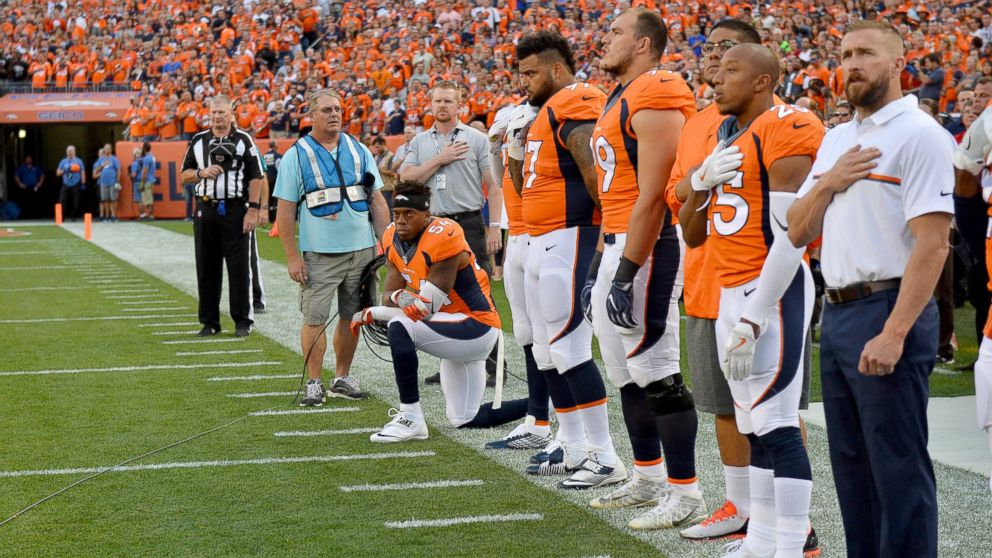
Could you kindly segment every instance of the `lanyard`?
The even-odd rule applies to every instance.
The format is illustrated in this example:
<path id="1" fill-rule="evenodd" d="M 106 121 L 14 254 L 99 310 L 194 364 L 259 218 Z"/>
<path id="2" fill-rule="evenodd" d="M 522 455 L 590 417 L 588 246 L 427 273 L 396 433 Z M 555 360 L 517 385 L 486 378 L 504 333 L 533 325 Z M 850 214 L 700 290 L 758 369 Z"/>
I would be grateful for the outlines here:
<path id="1" fill-rule="evenodd" d="M 438 139 L 439 132 L 435 129 L 431 135 L 432 140 L 436 148 L 437 154 L 440 154 L 443 148 L 442 148 Z M 461 128 L 456 127 L 453 132 L 449 144 L 454 143 Z M 444 174 L 445 165 L 438 168 L 435 174 Z"/>

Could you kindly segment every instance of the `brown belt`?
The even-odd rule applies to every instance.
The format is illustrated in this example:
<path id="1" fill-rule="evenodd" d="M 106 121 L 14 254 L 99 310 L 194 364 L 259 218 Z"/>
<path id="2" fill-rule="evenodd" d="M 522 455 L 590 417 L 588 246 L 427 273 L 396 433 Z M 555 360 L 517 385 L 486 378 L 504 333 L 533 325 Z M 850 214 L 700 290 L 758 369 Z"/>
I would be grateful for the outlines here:
<path id="1" fill-rule="evenodd" d="M 891 279 L 889 280 L 877 281 L 858 283 L 843 287 L 831 288 L 829 287 L 825 289 L 825 296 L 828 302 L 832 304 L 842 304 L 863 299 L 875 293 L 899 288 L 902 279 Z"/>

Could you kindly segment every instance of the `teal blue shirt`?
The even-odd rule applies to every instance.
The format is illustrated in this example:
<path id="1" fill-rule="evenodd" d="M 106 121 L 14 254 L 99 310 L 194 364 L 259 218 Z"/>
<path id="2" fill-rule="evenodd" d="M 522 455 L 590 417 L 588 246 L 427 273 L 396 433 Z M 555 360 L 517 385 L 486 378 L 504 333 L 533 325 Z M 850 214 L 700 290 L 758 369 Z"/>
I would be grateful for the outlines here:
<path id="1" fill-rule="evenodd" d="M 298 149 L 295 145 L 287 151 L 280 162 L 278 175 L 274 190 L 274 197 L 299 204 L 298 214 L 299 226 L 299 246 L 301 251 L 333 254 L 352 252 L 375 246 L 375 236 L 368 212 L 354 212 L 347 202 L 335 220 L 314 217 L 306 207 L 304 198 L 304 189 L 298 154 Z M 363 144 L 359 144 L 361 148 L 360 156 L 364 158 L 364 167 L 375 176 L 374 190 L 379 190 L 384 186 L 376 163 L 368 147 Z"/>

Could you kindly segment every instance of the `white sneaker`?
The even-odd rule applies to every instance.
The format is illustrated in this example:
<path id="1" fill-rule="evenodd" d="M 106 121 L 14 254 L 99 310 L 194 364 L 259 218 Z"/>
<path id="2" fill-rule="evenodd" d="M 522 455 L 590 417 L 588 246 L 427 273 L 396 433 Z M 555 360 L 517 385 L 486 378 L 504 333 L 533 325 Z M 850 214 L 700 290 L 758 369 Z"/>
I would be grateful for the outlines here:
<path id="1" fill-rule="evenodd" d="M 722 507 L 716 510 L 702 522 L 680 531 L 681 536 L 686 539 L 696 541 L 704 541 L 720 539 L 742 538 L 746 535 L 748 518 L 740 515 L 732 502 L 727 500 Z"/>
<path id="2" fill-rule="evenodd" d="M 371 435 L 370 440 L 376 443 L 395 443 L 413 440 L 422 440 L 428 438 L 428 431 L 424 417 L 412 413 L 402 412 L 394 408 L 387 411 L 392 420 L 386 424 L 380 432 Z"/>
<path id="3" fill-rule="evenodd" d="M 724 550 L 725 554 L 721 558 L 773 558 L 774 553 L 762 555 L 751 552 L 745 545 L 743 540 L 737 540 L 725 545 Z"/>
<path id="4" fill-rule="evenodd" d="M 566 489 L 588 489 L 622 482 L 626 480 L 628 476 L 624 464 L 619 461 L 613 466 L 603 465 L 597 461 L 595 454 L 590 454 L 590 456 L 581 462 L 575 472 L 567 479 L 559 483 L 559 488 Z"/>
<path id="5" fill-rule="evenodd" d="M 705 511 L 706 507 L 701 491 L 688 492 L 678 489 L 670 489 L 656 507 L 630 521 L 629 528 L 642 530 L 670 528 L 694 523 L 706 517 Z"/>
<path id="6" fill-rule="evenodd" d="M 485 447 L 488 449 L 540 449 L 546 447 L 552 440 L 549 427 L 537 427 L 535 418 L 529 414 L 523 423 L 520 424 L 500 440 L 487 443 Z M 548 433 L 543 435 L 536 432 L 539 428 Z"/>
<path id="7" fill-rule="evenodd" d="M 590 500 L 590 506 L 597 509 L 616 509 L 656 505 L 666 489 L 667 483 L 663 480 L 652 480 L 642 475 L 636 469 L 630 480 L 619 488 L 606 495 Z"/>

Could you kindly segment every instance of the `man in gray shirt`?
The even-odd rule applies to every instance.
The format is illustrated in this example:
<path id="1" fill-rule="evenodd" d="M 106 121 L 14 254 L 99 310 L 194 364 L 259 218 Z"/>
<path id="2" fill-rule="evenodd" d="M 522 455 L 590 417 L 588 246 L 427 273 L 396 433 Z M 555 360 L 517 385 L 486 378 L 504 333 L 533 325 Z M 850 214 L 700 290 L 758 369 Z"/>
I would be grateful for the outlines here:
<path id="1" fill-rule="evenodd" d="M 410 180 L 427 184 L 432 189 L 431 214 L 458 222 L 465 232 L 466 239 L 481 267 L 491 276 L 492 270 L 490 256 L 500 249 L 502 241 L 500 226 L 502 207 L 502 185 L 492 177 L 488 154 L 488 139 L 485 134 L 458 121 L 461 99 L 457 84 L 450 81 L 440 81 L 431 92 L 431 109 L 436 121 L 431 128 L 417 135 L 408 145 L 407 153 L 401 168 L 401 180 Z M 488 191 L 489 212 L 488 225 L 483 219 L 482 210 L 486 200 L 483 191 Z"/>

